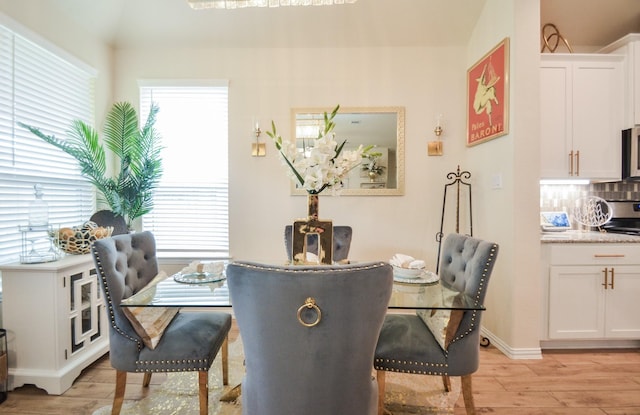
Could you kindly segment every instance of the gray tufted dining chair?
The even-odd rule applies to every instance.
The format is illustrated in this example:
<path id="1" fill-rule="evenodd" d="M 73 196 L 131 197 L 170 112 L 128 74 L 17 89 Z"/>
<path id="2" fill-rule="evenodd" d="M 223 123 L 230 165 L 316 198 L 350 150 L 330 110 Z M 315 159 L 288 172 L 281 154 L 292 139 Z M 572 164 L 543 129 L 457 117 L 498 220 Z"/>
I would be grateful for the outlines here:
<path id="1" fill-rule="evenodd" d="M 139 232 L 119 235 L 95 241 L 92 247 L 92 253 L 98 276 L 103 292 L 110 323 L 109 329 L 110 357 L 111 364 L 116 370 L 116 385 L 111 415 L 119 414 L 124 400 L 127 372 L 144 372 L 143 386 L 148 387 L 153 372 L 171 372 L 198 371 L 200 414 L 205 415 L 208 411 L 208 372 L 219 350 L 222 349 L 223 372 L 223 383 L 228 384 L 227 336 L 231 326 L 231 317 L 228 313 L 214 312 L 200 312 L 178 313 L 168 325 L 158 344 L 152 349 L 148 348 L 133 327 L 120 306 L 121 301 L 140 291 L 158 274 L 158 265 L 155 240 L 151 232 Z"/>
<path id="2" fill-rule="evenodd" d="M 479 360 L 481 310 L 452 311 L 447 330 L 447 340 L 446 349 L 439 344 L 434 334 L 419 315 L 403 314 L 387 315 L 384 322 L 375 352 L 374 367 L 377 371 L 379 398 L 378 414 L 382 415 L 384 411 L 385 371 L 399 372 L 409 374 L 434 375 L 442 376 L 446 391 L 450 388 L 449 376 L 461 376 L 463 396 L 467 414 L 475 414 L 475 410 L 472 393 L 471 375 L 478 370 Z M 476 305 L 483 305 L 490 276 L 494 267 L 499 245 L 460 234 L 449 234 L 444 242 L 440 271 L 440 283 L 458 292 L 464 292 L 474 299 Z"/>
<path id="3" fill-rule="evenodd" d="M 333 226 L 333 261 L 336 262 L 347 260 L 349 254 L 353 231 L 351 226 L 342 225 Z M 292 225 L 286 225 L 284 232 L 285 247 L 288 260 L 292 261 Z M 308 235 L 308 242 L 307 251 L 313 253 L 317 253 L 318 247 L 317 235 Z"/>
<path id="4" fill-rule="evenodd" d="M 234 311 L 245 353 L 246 374 L 242 384 L 242 415 L 272 415 L 295 414 L 320 415 L 375 415 L 377 408 L 377 385 L 372 376 L 373 353 L 391 294 L 393 275 L 391 265 L 381 262 L 346 265 L 300 266 L 279 267 L 247 262 L 236 262 L 228 265 L 226 274 Z"/>

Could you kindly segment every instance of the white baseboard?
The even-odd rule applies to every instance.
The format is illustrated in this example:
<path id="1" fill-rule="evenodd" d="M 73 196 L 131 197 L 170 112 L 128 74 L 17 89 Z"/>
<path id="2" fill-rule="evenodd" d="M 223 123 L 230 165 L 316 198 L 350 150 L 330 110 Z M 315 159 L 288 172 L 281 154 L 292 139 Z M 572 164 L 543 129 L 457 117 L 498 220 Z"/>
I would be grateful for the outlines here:
<path id="1" fill-rule="evenodd" d="M 583 349 L 620 349 L 631 348 L 635 349 L 640 348 L 640 340 L 627 340 L 599 339 L 591 340 L 588 339 L 584 340 L 547 340 L 541 341 L 541 346 L 544 350 L 549 349 L 576 350 Z"/>
<path id="2" fill-rule="evenodd" d="M 513 348 L 506 344 L 498 337 L 484 327 L 481 327 L 481 335 L 485 337 L 499 350 L 504 354 L 511 359 L 516 359 L 520 360 L 525 359 L 542 359 L 542 352 L 540 347 L 534 348 Z"/>

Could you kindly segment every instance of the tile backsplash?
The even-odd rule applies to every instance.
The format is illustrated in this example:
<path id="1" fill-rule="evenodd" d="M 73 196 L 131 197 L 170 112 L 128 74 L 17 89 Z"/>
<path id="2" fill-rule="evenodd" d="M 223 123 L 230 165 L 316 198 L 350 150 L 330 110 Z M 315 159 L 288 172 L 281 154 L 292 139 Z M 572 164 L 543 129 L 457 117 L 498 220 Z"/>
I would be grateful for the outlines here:
<path id="1" fill-rule="evenodd" d="M 607 200 L 631 200 L 640 201 L 640 183 L 634 182 L 613 182 L 609 183 L 593 183 L 581 185 L 577 184 L 548 184 L 540 185 L 540 211 L 563 211 L 570 212 L 577 200 L 587 196 L 597 196 Z"/>

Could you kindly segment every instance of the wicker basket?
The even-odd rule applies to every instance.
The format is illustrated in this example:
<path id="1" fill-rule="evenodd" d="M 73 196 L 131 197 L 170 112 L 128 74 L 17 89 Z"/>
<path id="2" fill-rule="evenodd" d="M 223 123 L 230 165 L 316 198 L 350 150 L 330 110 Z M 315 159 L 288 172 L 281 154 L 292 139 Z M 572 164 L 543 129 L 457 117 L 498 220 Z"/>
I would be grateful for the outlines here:
<path id="1" fill-rule="evenodd" d="M 113 227 L 99 227 L 95 222 L 87 221 L 83 225 L 70 228 L 61 228 L 57 231 L 53 231 L 52 238 L 55 245 L 66 253 L 79 255 L 86 254 L 90 252 L 92 242 L 99 239 L 110 237 L 113 231 Z"/>

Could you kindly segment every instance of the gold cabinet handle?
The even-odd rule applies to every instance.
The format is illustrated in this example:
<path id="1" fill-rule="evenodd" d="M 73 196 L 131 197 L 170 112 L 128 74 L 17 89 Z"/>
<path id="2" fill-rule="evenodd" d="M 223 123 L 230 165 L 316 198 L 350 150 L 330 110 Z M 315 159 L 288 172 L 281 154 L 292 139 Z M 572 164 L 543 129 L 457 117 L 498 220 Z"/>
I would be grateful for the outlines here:
<path id="1" fill-rule="evenodd" d="M 615 277 L 614 268 L 611 268 L 611 281 L 609 285 L 612 290 L 614 289 L 614 281 Z"/>
<path id="2" fill-rule="evenodd" d="M 577 151 L 576 152 L 576 171 L 575 176 L 579 176 L 580 164 L 580 154 L 579 150 Z"/>
<path id="3" fill-rule="evenodd" d="M 604 277 L 604 283 L 602 283 L 602 287 L 603 285 L 605 290 L 606 290 L 608 286 L 608 268 L 605 268 L 601 271 L 603 271 Z"/>
<path id="4" fill-rule="evenodd" d="M 573 149 L 569 154 L 569 176 L 572 176 L 573 174 Z"/>

